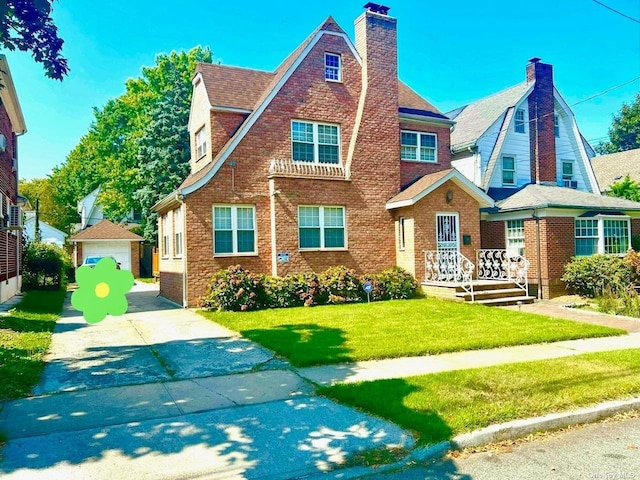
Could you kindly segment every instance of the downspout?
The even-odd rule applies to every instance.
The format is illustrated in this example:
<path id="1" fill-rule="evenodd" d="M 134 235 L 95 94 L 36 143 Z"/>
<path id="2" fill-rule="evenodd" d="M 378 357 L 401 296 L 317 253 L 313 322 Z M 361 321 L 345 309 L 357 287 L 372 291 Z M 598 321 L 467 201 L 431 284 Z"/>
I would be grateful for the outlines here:
<path id="1" fill-rule="evenodd" d="M 276 199 L 275 197 L 280 193 L 275 190 L 275 181 L 272 177 L 269 181 L 270 212 L 271 242 L 271 259 L 272 265 L 271 272 L 272 276 L 278 276 L 277 259 L 277 253 L 276 230 Z"/>
<path id="2" fill-rule="evenodd" d="M 532 217 L 536 222 L 536 231 L 537 253 L 537 280 L 538 284 L 537 293 L 537 299 L 542 301 L 542 285 L 541 278 L 542 280 L 541 271 L 541 245 L 540 222 L 540 218 L 537 214 L 535 208 L 532 213 Z"/>
<path id="3" fill-rule="evenodd" d="M 183 243 L 182 247 L 183 277 L 183 308 L 188 308 L 187 283 L 187 240 L 186 217 L 186 205 L 183 200 L 184 200 L 184 196 L 179 194 L 175 197 L 181 202 L 180 208 L 182 211 L 182 227 L 183 237 L 182 241 Z"/>

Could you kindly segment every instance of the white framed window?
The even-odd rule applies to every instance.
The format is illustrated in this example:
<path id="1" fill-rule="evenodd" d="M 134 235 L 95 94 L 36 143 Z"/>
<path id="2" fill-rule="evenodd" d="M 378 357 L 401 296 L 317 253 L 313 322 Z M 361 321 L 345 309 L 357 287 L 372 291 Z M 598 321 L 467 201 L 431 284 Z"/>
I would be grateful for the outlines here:
<path id="1" fill-rule="evenodd" d="M 506 248 L 508 256 L 524 256 L 525 245 L 524 224 L 524 220 L 520 219 L 521 220 L 508 220 L 506 223 L 506 232 L 505 236 L 506 240 Z"/>
<path id="2" fill-rule="evenodd" d="M 339 206 L 298 206 L 299 248 L 302 250 L 346 249 L 345 218 L 345 207 Z"/>
<path id="3" fill-rule="evenodd" d="M 340 164 L 339 134 L 339 126 L 314 122 L 310 122 L 293 120 L 291 125 L 292 151 L 292 157 L 294 161 L 327 164 Z"/>
<path id="4" fill-rule="evenodd" d="M 213 205 L 213 233 L 214 239 L 213 243 L 214 255 L 249 255 L 257 253 L 256 242 L 256 229 L 255 231 L 256 219 L 255 206 L 251 205 Z"/>
<path id="5" fill-rule="evenodd" d="M 205 156 L 207 152 L 206 129 L 203 125 L 195 134 L 196 152 L 196 158 L 199 159 Z"/>
<path id="6" fill-rule="evenodd" d="M 524 109 L 517 109 L 515 113 L 515 117 L 514 128 L 516 133 L 525 133 L 525 114 Z"/>
<path id="7" fill-rule="evenodd" d="M 569 181 L 574 179 L 574 165 L 573 161 L 569 160 L 562 160 L 562 180 L 567 180 Z"/>
<path id="8" fill-rule="evenodd" d="M 183 253 L 183 221 L 182 208 L 178 208 L 173 211 L 174 244 L 174 257 L 181 257 Z"/>
<path id="9" fill-rule="evenodd" d="M 576 256 L 584 256 L 599 253 L 621 255 L 625 254 L 629 248 L 631 235 L 630 222 L 629 218 L 622 218 L 601 217 L 585 219 L 580 218 L 575 220 L 575 252 Z"/>
<path id="10" fill-rule="evenodd" d="M 325 79 L 330 81 L 342 82 L 342 72 L 341 57 L 339 54 L 329 53 L 324 53 L 324 61 Z"/>
<path id="11" fill-rule="evenodd" d="M 399 250 L 405 250 L 406 246 L 405 227 L 405 217 L 399 217 L 398 226 L 399 226 L 398 235 L 399 235 L 398 242 L 399 246 Z"/>
<path id="12" fill-rule="evenodd" d="M 168 257 L 170 252 L 170 235 L 169 226 L 168 213 L 162 214 L 161 221 L 162 245 L 162 257 Z"/>
<path id="13" fill-rule="evenodd" d="M 560 136 L 559 120 L 559 116 L 556 114 L 554 114 L 554 134 L 556 138 L 559 138 Z"/>
<path id="14" fill-rule="evenodd" d="M 437 163 L 437 136 L 431 133 L 427 133 L 410 131 L 401 131 L 401 160 L 417 161 L 433 163 Z"/>
<path id="15" fill-rule="evenodd" d="M 502 156 L 502 184 L 505 186 L 516 186 L 516 164 L 514 156 Z"/>

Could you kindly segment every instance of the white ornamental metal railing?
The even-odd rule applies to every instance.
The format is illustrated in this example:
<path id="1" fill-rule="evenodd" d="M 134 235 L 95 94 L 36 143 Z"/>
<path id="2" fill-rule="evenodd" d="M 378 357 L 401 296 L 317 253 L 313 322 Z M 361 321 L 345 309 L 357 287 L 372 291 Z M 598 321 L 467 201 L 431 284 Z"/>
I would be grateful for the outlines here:
<path id="1" fill-rule="evenodd" d="M 269 176 L 292 177 L 307 177 L 331 179 L 350 179 L 350 174 L 349 169 L 342 165 L 337 164 L 306 162 L 295 161 L 288 159 L 272 159 L 269 168 Z"/>
<path id="2" fill-rule="evenodd" d="M 524 256 L 509 254 L 507 250 L 495 249 L 484 249 L 476 251 L 477 279 L 484 280 L 501 280 L 512 281 L 528 295 L 528 270 L 530 263 Z"/>
<path id="3" fill-rule="evenodd" d="M 474 301 L 473 280 L 473 274 L 475 267 L 471 261 L 459 252 L 454 250 L 442 250 L 438 251 L 424 251 L 425 259 L 425 282 L 448 283 L 452 283 L 458 285 L 471 295 L 471 300 Z"/>

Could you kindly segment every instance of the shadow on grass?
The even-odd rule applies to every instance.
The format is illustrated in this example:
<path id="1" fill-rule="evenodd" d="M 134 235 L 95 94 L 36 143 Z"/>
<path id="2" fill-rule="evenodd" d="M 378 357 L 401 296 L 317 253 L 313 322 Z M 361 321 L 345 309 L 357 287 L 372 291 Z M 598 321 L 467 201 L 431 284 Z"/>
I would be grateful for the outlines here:
<path id="1" fill-rule="evenodd" d="M 320 364 L 324 364 L 348 362 L 353 360 L 349 353 L 349 349 L 344 346 L 346 342 L 346 336 L 343 330 L 336 328 L 329 328 L 314 324 L 287 324 L 265 329 L 242 330 L 242 335 L 287 358 L 293 366 L 302 367 Z"/>
<path id="2" fill-rule="evenodd" d="M 38 383 L 45 364 L 43 360 L 33 358 L 34 351 L 20 348 L 6 348 L 0 345 L 0 379 L 4 379 L 0 383 L 0 401 L 22 397 L 29 394 L 33 386 Z"/>

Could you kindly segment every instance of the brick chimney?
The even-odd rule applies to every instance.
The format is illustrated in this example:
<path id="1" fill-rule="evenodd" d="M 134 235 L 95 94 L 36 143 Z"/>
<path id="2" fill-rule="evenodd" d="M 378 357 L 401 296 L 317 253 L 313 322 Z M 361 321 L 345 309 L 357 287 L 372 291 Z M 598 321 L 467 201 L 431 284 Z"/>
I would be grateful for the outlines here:
<path id="1" fill-rule="evenodd" d="M 383 90 L 387 92 L 385 104 L 392 105 L 393 112 L 397 117 L 398 99 L 397 36 L 397 20 L 388 15 L 389 7 L 369 2 L 363 7 L 367 10 L 355 20 L 355 46 L 363 60 L 363 80 L 367 80 L 369 90 L 375 92 Z"/>
<path id="2" fill-rule="evenodd" d="M 526 78 L 528 83 L 536 82 L 528 99 L 531 166 L 531 180 L 537 184 L 544 183 L 557 184 L 555 136 L 554 129 L 554 102 L 553 69 L 552 65 L 541 63 L 539 58 L 531 58 L 526 68 Z"/>

